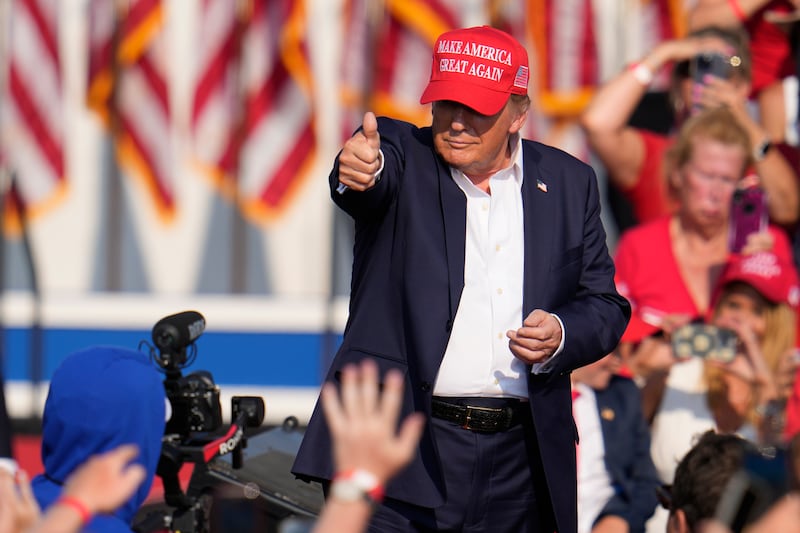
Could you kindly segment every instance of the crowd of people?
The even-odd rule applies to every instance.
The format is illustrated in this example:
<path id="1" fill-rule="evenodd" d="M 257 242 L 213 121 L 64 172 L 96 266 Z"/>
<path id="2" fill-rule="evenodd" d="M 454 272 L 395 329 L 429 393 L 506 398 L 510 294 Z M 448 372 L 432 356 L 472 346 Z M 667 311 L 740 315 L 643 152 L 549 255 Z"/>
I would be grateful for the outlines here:
<path id="1" fill-rule="evenodd" d="M 800 335 L 798 261 L 800 214 L 797 95 L 782 90 L 784 78 L 796 73 L 798 0 L 698 0 L 689 14 L 690 34 L 664 42 L 598 89 L 580 121 L 610 183 L 630 201 L 637 219 L 610 250 L 600 215 L 600 193 L 594 168 L 565 152 L 520 136 L 530 105 L 530 68 L 525 48 L 507 33 L 487 26 L 445 31 L 435 42 L 430 80 L 419 102 L 432 104 L 432 126 L 422 128 L 369 112 L 337 156 L 328 181 L 333 202 L 354 219 L 356 233 L 349 319 L 291 471 L 300 479 L 321 482 L 327 501 L 313 531 L 611 533 L 798 531 L 800 452 Z M 76 354 L 54 375 L 45 412 L 45 474 L 33 481 L 0 472 L 0 531 L 126 530 L 152 479 L 165 416 L 163 390 L 156 383 L 132 410 L 125 380 L 138 366 L 138 353 L 102 348 Z M 674 121 L 651 131 L 628 124 L 657 72 L 669 68 Z M 740 229 L 733 207 L 744 190 L 764 192 L 764 209 L 739 246 L 730 237 Z M 761 509 L 746 508 L 741 491 L 768 492 L 752 466 L 780 461 L 781 485 L 770 492 Z M 113 418 L 85 414 L 116 397 Z M 98 495 L 92 485 L 100 476 L 117 489 Z M 97 368 L 95 386 L 86 385 L 86 368 Z M 717 59 L 718 71 L 700 71 Z"/>
<path id="2" fill-rule="evenodd" d="M 599 88 L 580 120 L 591 148 L 598 157 L 610 185 L 629 202 L 635 220 L 622 231 L 614 253 L 616 287 L 632 306 L 632 316 L 618 346 L 619 374 L 636 382 L 654 479 L 649 482 L 662 497 L 662 505 L 653 505 L 645 521 L 632 522 L 612 531 L 683 532 L 742 530 L 743 523 L 733 524 L 717 515 L 730 479 L 746 466 L 744 447 L 786 449 L 800 428 L 798 368 L 798 277 L 797 236 L 800 182 L 797 92 L 784 91 L 784 79 L 797 76 L 798 30 L 783 22 L 797 16 L 798 2 L 774 0 L 735 1 L 699 0 L 690 12 L 688 36 L 665 41 Z M 656 73 L 669 69 L 673 123 L 634 127 L 630 122 Z M 765 212 L 740 245 L 732 236 L 743 227 L 736 204 L 755 191 L 766 197 Z M 579 503 L 578 514 L 589 513 L 583 533 L 613 530 L 602 528 L 603 512 Z M 790 521 L 774 527 L 776 532 L 796 529 L 797 517 Z M 701 70 L 716 58 L 723 67 L 711 72 Z M 788 463 L 782 466 L 788 480 L 797 477 Z M 604 487 L 624 487 L 610 476 Z M 785 492 L 797 494 L 798 486 L 786 484 Z M 631 483 L 642 471 L 631 471 L 626 479 Z M 575 416 L 582 439 L 584 434 L 580 416 Z M 607 477 L 613 463 L 605 457 Z"/>

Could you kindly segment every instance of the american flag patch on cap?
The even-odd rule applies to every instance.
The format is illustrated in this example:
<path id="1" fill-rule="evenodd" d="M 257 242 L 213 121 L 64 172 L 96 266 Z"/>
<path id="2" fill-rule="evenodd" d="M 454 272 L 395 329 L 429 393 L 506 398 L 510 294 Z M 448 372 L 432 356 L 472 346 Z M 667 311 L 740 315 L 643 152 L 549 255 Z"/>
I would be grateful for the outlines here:
<path id="1" fill-rule="evenodd" d="M 521 88 L 527 88 L 529 76 L 529 70 L 527 66 L 520 66 L 518 69 L 514 79 L 513 86 Z"/>

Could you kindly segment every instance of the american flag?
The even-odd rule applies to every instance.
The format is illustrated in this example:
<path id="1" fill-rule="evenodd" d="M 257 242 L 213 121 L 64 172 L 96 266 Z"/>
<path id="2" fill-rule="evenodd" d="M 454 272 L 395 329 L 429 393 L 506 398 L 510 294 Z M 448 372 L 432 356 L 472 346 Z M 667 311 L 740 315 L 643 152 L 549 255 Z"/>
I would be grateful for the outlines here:
<path id="1" fill-rule="evenodd" d="M 345 11 L 346 25 L 342 72 L 342 97 L 344 108 L 351 111 L 343 126 L 343 134 L 348 137 L 360 123 L 364 111 L 370 110 L 379 115 L 391 116 L 420 125 L 430 124 L 430 109 L 420 106 L 419 99 L 429 79 L 433 45 L 440 34 L 461 25 L 458 15 L 460 3 L 444 0 L 348 0 Z"/>
<path id="2" fill-rule="evenodd" d="M 580 114 L 591 98 L 596 87 L 615 75 L 628 63 L 639 58 L 663 40 L 682 36 L 685 32 L 686 11 L 681 0 L 635 0 L 628 2 L 597 2 L 590 0 L 516 0 L 526 2 L 528 24 L 533 46 L 531 61 L 535 66 L 533 79 L 537 84 L 534 95 L 539 109 L 549 116 L 574 117 Z"/>
<path id="3" fill-rule="evenodd" d="M 118 162 L 125 173 L 138 180 L 150 194 L 157 212 L 167 221 L 174 215 L 175 201 L 172 179 L 171 128 L 163 37 L 164 9 L 161 0 L 131 0 L 121 3 L 108 0 L 90 0 L 88 105 L 101 116 L 114 140 Z"/>
<path id="4" fill-rule="evenodd" d="M 0 162 L 8 166 L 15 177 L 8 205 L 10 215 L 17 215 L 22 209 L 28 215 L 36 215 L 61 197 L 66 186 L 63 143 L 61 73 L 58 46 L 58 12 L 59 0 L 17 0 L 11 2 L 6 28 L 0 31 L 0 38 L 11 37 L 3 43 L 7 47 L 7 67 L 0 79 L 6 82 L 0 89 Z M 19 223 L 17 216 L 9 216 L 5 222 Z"/>
<path id="5" fill-rule="evenodd" d="M 533 78 L 539 83 L 537 93 L 539 106 L 547 115 L 577 116 L 588 103 L 598 79 L 597 55 L 593 19 L 593 2 L 589 0 L 531 0 L 528 4 L 528 13 L 536 54 L 535 59 L 538 69 Z"/>
<path id="6" fill-rule="evenodd" d="M 202 14 L 200 60 L 192 116 L 196 157 L 210 170 L 222 192 L 235 198 L 246 218 L 258 222 L 268 220 L 279 215 L 307 174 L 316 150 L 316 141 L 311 76 L 306 39 L 305 2 L 301 0 L 256 0 L 233 2 L 229 0 L 204 0 Z"/>

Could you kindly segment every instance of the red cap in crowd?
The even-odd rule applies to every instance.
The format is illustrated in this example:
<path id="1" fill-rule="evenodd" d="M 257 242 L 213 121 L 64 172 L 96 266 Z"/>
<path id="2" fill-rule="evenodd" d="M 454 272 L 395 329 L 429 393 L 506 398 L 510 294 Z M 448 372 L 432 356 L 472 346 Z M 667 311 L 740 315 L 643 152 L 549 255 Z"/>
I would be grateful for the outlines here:
<path id="1" fill-rule="evenodd" d="M 469 107 L 484 115 L 493 115 L 501 110 L 511 94 L 527 95 L 529 76 L 528 58 L 526 50 L 514 37 L 503 31 L 487 26 L 459 29 L 443 33 L 437 40 L 434 47 L 430 80 L 420 100 L 422 104 L 440 100 L 454 101 Z"/>
<path id="2" fill-rule="evenodd" d="M 717 301 L 723 288 L 727 285 L 736 281 L 746 283 L 753 287 L 770 302 L 778 304 L 782 303 L 797 307 L 800 296 L 800 288 L 798 288 L 798 276 L 795 267 L 771 252 L 760 252 L 752 255 L 732 255 L 721 274 L 715 293 L 714 301 Z"/>
<path id="3" fill-rule="evenodd" d="M 632 314 L 630 321 L 620 341 L 621 342 L 627 342 L 638 343 L 662 330 L 661 328 L 644 321 L 636 314 Z"/>

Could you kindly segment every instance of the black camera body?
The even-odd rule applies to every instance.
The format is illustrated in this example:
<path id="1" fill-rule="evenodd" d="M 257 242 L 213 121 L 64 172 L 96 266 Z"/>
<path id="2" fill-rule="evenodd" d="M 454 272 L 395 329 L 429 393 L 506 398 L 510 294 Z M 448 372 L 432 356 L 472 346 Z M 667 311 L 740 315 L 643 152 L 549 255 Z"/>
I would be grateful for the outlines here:
<path id="1" fill-rule="evenodd" d="M 214 432 L 222 426 L 222 415 L 220 399 L 220 389 L 214 382 L 212 375 L 206 371 L 198 371 L 187 375 L 172 379 L 168 377 L 164 382 L 166 394 L 172 408 L 172 415 L 166 425 L 165 434 L 188 435 L 194 432 Z"/>

